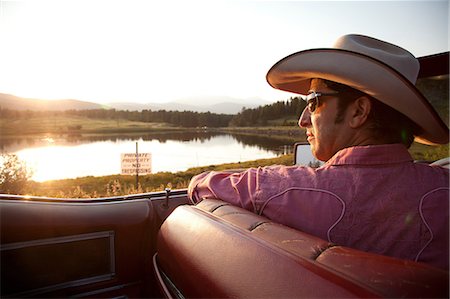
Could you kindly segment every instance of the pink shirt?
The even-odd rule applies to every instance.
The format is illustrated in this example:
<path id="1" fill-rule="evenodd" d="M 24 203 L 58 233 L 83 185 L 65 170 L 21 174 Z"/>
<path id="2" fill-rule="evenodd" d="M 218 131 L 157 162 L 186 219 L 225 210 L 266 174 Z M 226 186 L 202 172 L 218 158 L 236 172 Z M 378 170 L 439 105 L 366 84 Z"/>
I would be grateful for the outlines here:
<path id="1" fill-rule="evenodd" d="M 192 179 L 189 188 L 189 195 L 195 201 L 207 197 L 220 199 L 267 217 L 275 221 L 322 238 L 336 244 L 385 255 L 423 262 L 448 270 L 449 256 L 449 169 L 414 162 L 406 148 L 398 143 L 391 145 L 361 146 L 344 149 L 335 154 L 324 166 L 316 169 L 298 166 L 275 166 L 252 168 L 239 173 L 223 172 L 214 172 L 202 173 Z"/>

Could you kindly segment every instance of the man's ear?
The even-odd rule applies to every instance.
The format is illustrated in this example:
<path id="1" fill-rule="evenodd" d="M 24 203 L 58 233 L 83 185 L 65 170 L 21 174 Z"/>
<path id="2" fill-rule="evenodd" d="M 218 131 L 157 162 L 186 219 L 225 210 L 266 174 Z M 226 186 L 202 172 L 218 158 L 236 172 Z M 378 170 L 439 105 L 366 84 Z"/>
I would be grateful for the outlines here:
<path id="1" fill-rule="evenodd" d="M 351 112 L 349 123 L 350 127 L 355 129 L 360 127 L 364 124 L 365 124 L 367 120 L 372 107 L 372 103 L 370 99 L 366 96 L 361 96 L 352 103 L 350 109 L 350 114 Z"/>

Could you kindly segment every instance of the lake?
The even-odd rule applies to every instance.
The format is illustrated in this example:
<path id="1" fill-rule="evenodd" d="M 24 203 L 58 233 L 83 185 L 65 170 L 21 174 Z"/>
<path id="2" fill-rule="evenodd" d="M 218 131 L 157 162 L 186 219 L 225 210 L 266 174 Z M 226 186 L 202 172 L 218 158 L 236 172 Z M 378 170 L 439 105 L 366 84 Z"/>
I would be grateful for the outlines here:
<path id="1" fill-rule="evenodd" d="M 48 136 L 17 138 L 0 138 L 0 144 L 1 152 L 15 154 L 33 170 L 32 180 L 41 181 L 89 176 L 98 176 L 120 174 L 121 170 L 121 162 L 120 158 L 122 153 L 135 153 L 137 141 L 139 153 L 151 153 L 151 163 L 152 173 L 167 171 L 172 172 L 183 171 L 193 167 L 253 160 L 265 158 L 272 158 L 292 151 L 292 143 L 272 138 L 257 136 L 226 134 L 198 131 L 200 132 L 185 132 L 131 135 L 71 136 Z"/>

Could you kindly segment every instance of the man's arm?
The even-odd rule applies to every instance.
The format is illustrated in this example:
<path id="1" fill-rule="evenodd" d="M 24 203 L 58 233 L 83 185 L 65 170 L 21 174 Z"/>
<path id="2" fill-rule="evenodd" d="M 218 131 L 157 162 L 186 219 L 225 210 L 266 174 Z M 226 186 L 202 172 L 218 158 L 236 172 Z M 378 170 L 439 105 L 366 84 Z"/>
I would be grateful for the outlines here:
<path id="1" fill-rule="evenodd" d="M 237 206 L 256 212 L 255 206 L 255 202 L 259 189 L 258 178 L 260 175 L 261 169 L 252 168 L 239 172 L 225 171 L 217 172 L 213 171 L 200 174 L 192 178 L 188 188 L 188 193 L 191 200 L 195 203 L 200 201 L 204 198 L 214 198 L 223 200 Z"/>

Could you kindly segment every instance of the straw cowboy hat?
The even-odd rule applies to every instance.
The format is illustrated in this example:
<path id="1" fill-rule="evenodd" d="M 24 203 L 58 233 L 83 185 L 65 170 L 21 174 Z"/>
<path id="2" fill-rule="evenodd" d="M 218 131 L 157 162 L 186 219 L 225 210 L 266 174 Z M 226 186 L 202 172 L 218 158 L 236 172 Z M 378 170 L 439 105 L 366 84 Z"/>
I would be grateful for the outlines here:
<path id="1" fill-rule="evenodd" d="M 449 142 L 449 130 L 430 104 L 415 86 L 420 65 L 417 59 L 410 53 L 404 49 L 392 44 L 366 36 L 352 34 L 344 36 L 338 39 L 333 48 L 324 48 L 307 50 L 298 52 L 284 58 L 275 64 L 269 71 L 267 75 L 267 81 L 274 88 L 286 91 L 307 95 L 311 78 L 321 78 L 350 86 L 371 96 L 402 113 L 418 125 L 421 131 L 415 132 L 416 141 L 427 144 L 445 144 Z"/>

